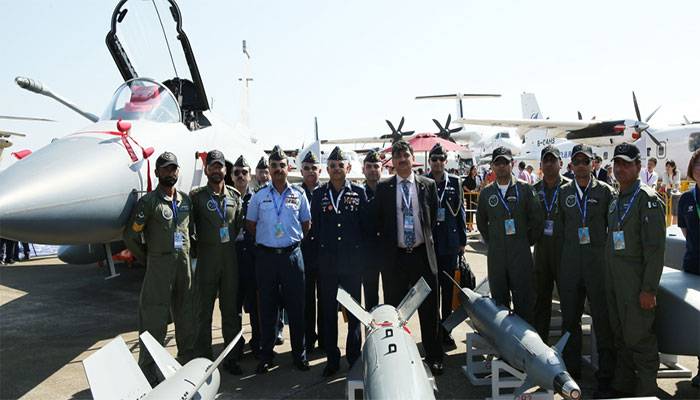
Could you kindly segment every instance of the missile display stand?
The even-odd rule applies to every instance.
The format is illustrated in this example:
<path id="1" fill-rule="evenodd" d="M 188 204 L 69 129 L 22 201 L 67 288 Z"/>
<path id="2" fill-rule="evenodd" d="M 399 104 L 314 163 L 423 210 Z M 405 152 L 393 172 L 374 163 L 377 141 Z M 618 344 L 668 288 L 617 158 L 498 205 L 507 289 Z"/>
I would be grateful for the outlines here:
<path id="1" fill-rule="evenodd" d="M 498 358 L 499 354 L 482 336 L 475 332 L 468 332 L 466 336 L 466 365 L 462 367 L 463 372 L 467 377 L 472 385 L 479 386 L 491 385 L 492 390 L 490 400 L 509 400 L 514 398 L 513 393 L 526 380 L 526 375 Z M 553 400 L 553 391 L 540 391 L 525 393 L 519 398 L 533 400 Z"/>

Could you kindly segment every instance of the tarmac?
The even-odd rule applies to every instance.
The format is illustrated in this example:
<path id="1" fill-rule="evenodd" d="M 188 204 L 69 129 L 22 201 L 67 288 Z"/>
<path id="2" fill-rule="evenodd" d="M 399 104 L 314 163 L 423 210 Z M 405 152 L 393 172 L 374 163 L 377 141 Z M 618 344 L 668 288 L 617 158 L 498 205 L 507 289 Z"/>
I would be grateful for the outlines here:
<path id="1" fill-rule="evenodd" d="M 82 364 L 83 360 L 119 334 L 123 337 L 135 358 L 138 356 L 137 323 L 136 313 L 141 282 L 145 270 L 118 265 L 119 277 L 106 280 L 106 269 L 95 265 L 67 265 L 54 258 L 19 263 L 0 267 L 0 399 L 92 399 Z M 340 372 L 332 379 L 322 378 L 321 373 L 325 365 L 325 356 L 318 348 L 309 356 L 311 371 L 301 373 L 292 366 L 288 326 L 284 330 L 285 344 L 275 347 L 277 367 L 265 375 L 254 375 L 257 362 L 247 351 L 240 364 L 244 372 L 242 376 L 234 376 L 222 370 L 221 398 L 290 399 L 345 399 L 347 363 L 342 362 Z M 465 364 L 465 336 L 472 329 L 464 322 L 452 332 L 458 347 L 447 352 L 444 375 L 436 377 L 438 399 L 483 399 L 491 396 L 491 386 L 472 386 L 463 374 L 461 367 Z M 700 398 L 700 390 L 692 387 L 688 379 L 658 379 L 659 389 L 656 397 L 679 399 Z M 483 246 L 476 242 L 468 247 L 467 259 L 478 280 L 486 276 L 486 259 Z M 595 380 L 592 369 L 584 364 L 583 375 L 579 383 L 586 399 L 595 391 Z M 222 350 L 219 311 L 215 306 L 213 333 L 215 354 Z M 680 363 L 697 374 L 698 360 L 694 357 L 680 357 Z M 171 323 L 166 340 L 166 348 L 175 355 L 174 327 Z M 420 343 L 419 319 L 414 315 L 408 326 Z M 345 328 L 343 319 L 339 317 L 339 345 L 343 354 Z M 250 337 L 250 324 L 244 314 L 244 337 Z"/>

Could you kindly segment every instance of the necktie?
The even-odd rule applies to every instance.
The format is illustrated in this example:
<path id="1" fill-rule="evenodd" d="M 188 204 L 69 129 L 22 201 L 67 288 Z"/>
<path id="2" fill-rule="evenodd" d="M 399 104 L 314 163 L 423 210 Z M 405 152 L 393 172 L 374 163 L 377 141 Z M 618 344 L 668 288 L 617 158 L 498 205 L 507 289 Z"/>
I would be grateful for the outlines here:
<path id="1" fill-rule="evenodd" d="M 412 203 L 412 199 L 410 195 L 410 191 L 409 186 L 410 182 L 407 180 L 403 180 L 401 183 L 403 195 L 402 204 L 402 211 L 404 218 L 403 231 L 404 229 L 404 243 L 407 248 L 412 248 L 415 242 L 415 236 L 413 220 L 409 225 L 406 222 L 408 216 L 411 220 L 413 216 Z M 408 202 L 404 200 L 408 198 Z"/>

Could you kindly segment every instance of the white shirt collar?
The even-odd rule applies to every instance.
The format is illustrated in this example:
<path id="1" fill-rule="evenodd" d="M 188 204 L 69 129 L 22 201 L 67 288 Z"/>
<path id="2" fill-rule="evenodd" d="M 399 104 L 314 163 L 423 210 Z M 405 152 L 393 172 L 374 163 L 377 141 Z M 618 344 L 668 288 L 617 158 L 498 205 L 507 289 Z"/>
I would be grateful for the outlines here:
<path id="1" fill-rule="evenodd" d="M 405 180 L 407 180 L 411 183 L 414 183 L 415 179 L 415 176 L 413 172 L 411 172 L 411 173 L 407 178 L 403 178 L 397 174 L 396 176 L 397 178 L 397 182 L 399 183 Z"/>

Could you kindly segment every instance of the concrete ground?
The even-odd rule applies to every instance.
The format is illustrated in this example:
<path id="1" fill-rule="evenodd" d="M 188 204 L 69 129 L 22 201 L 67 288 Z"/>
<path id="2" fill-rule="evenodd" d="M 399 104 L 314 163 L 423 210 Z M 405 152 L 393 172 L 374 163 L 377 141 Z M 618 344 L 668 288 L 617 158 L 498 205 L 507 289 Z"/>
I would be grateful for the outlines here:
<path id="1" fill-rule="evenodd" d="M 105 281 L 105 270 L 94 265 L 82 266 L 63 264 L 55 258 L 0 267 L 0 399 L 54 399 L 91 398 L 81 361 L 117 335 L 122 336 L 136 358 L 138 351 L 136 310 L 143 270 L 120 267 L 121 276 Z M 285 345 L 276 347 L 278 367 L 267 374 L 258 376 L 253 373 L 257 361 L 248 353 L 241 363 L 245 375 L 235 377 L 222 370 L 221 398 L 290 398 L 339 399 L 344 397 L 347 363 L 335 379 L 328 380 L 320 377 L 326 361 L 319 349 L 310 355 L 311 371 L 299 373 L 291 364 L 288 327 L 285 327 Z M 470 329 L 467 324 L 462 324 L 452 332 L 458 343 L 457 349 L 448 352 L 445 361 L 445 374 L 437 378 L 438 398 L 476 399 L 490 397 L 490 386 L 472 386 L 462 373 L 461 367 L 465 362 L 465 335 Z M 679 399 L 700 398 L 700 390 L 691 387 L 687 379 L 659 379 L 658 397 Z M 486 258 L 479 243 L 469 247 L 468 260 L 478 278 L 486 276 Z M 592 369 L 584 367 L 583 378 L 579 381 L 585 397 L 589 397 L 596 387 Z M 217 308 L 213 330 L 215 353 L 223 348 Z M 681 363 L 697 374 L 697 359 L 681 356 Z M 420 342 L 418 319 L 415 315 L 408 326 Z M 175 354 L 172 324 L 167 339 L 167 349 Z M 244 318 L 245 337 L 251 337 L 247 314 Z M 338 343 L 345 343 L 343 336 Z"/>

